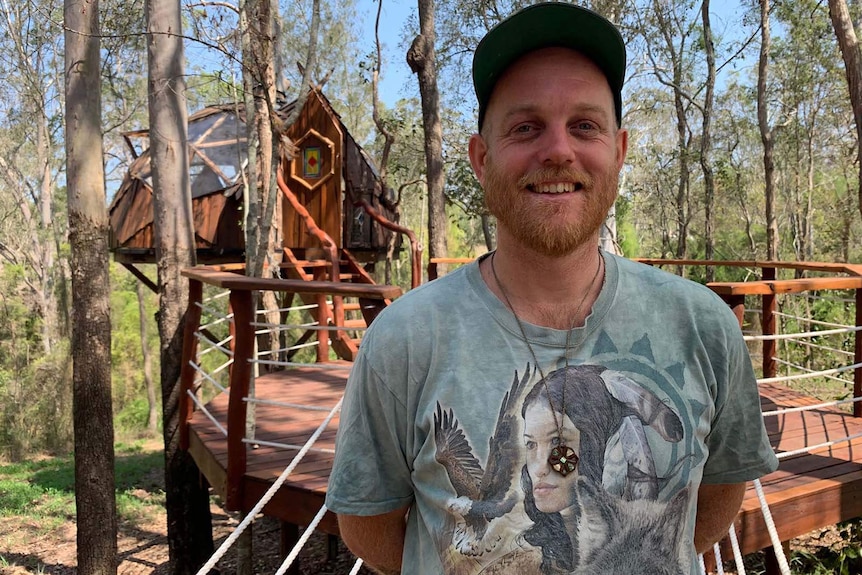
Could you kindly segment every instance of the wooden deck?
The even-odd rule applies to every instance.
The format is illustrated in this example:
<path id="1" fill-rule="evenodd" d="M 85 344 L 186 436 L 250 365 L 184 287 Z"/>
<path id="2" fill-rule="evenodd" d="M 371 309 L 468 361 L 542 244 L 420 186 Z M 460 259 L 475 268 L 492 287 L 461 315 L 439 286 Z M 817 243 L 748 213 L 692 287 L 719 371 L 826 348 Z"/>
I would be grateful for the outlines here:
<path id="1" fill-rule="evenodd" d="M 788 540 L 817 528 L 862 515 L 862 443 L 861 439 L 782 460 L 779 470 L 763 479 L 762 483 L 782 540 Z M 309 411 L 297 408 L 257 404 L 257 440 L 302 445 L 317 428 L 342 395 L 348 370 L 311 366 L 259 377 L 256 382 L 256 398 L 272 401 L 323 407 L 328 411 Z M 307 525 L 323 504 L 332 457 L 331 453 L 312 451 L 305 457 L 275 496 L 264 509 L 264 513 L 297 525 Z M 780 453 L 862 433 L 862 418 L 856 420 L 848 413 L 832 408 L 768 417 L 766 423 L 772 445 Z M 218 494 L 225 496 L 227 471 L 227 439 L 203 413 L 195 412 L 190 425 L 190 449 L 198 465 Z M 299 451 L 262 446 L 249 450 L 241 508 L 249 511 Z M 737 521 L 737 531 L 744 554 L 771 546 L 754 489 L 750 486 Z M 761 385 L 762 410 L 816 404 L 820 402 L 777 385 Z M 228 397 L 224 393 L 211 401 L 208 409 L 223 426 L 227 419 Z M 338 416 L 315 444 L 316 448 L 333 450 Z M 329 512 L 318 528 L 326 533 L 338 534 L 334 515 Z"/>

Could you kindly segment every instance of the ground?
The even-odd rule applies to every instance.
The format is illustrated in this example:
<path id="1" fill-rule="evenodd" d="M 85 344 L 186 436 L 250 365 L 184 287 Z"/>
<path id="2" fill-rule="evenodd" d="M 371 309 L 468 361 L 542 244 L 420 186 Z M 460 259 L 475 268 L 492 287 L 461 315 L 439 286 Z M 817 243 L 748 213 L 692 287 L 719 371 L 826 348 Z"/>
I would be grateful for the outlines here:
<path id="1" fill-rule="evenodd" d="M 71 575 L 76 574 L 76 531 L 74 521 L 68 520 L 58 527 L 50 530 L 31 522 L 4 517 L 0 537 L 0 575 L 30 575 L 34 574 Z M 118 542 L 120 561 L 118 572 L 122 575 L 163 575 L 168 573 L 168 551 L 164 515 L 156 515 L 148 523 L 121 524 Z M 304 574 L 332 575 L 349 573 L 356 560 L 337 540 L 338 552 L 336 560 L 327 560 L 326 536 L 315 533 L 300 558 L 300 572 Z M 254 573 L 275 573 L 279 566 L 279 528 L 277 523 L 269 518 L 261 517 L 254 525 Z M 237 525 L 239 520 L 227 515 L 219 506 L 213 505 L 212 509 L 217 548 Z M 236 573 L 236 554 L 231 551 L 216 566 L 222 574 Z M 360 573 L 369 574 L 364 568 Z"/>
<path id="2" fill-rule="evenodd" d="M 0 535 L 0 575 L 72 575 L 76 573 L 76 538 L 75 523 L 70 519 L 56 528 L 49 530 L 32 522 L 6 517 Z M 122 575 L 164 575 L 168 573 L 168 554 L 164 516 L 156 514 L 147 523 L 121 524 L 118 542 L 120 559 L 118 572 Z M 300 573 L 310 575 L 347 575 L 356 559 L 336 540 L 337 554 L 334 560 L 327 559 L 327 537 L 315 533 L 300 557 Z M 254 525 L 254 573 L 275 573 L 279 566 L 279 525 L 270 518 L 261 517 Z M 816 555 L 826 550 L 830 555 L 851 543 L 837 528 L 833 527 L 794 541 L 794 550 Z M 219 506 L 212 506 L 217 547 L 237 525 L 238 520 L 226 514 Z M 841 572 L 819 562 L 817 571 L 808 564 L 795 563 L 794 574 Z M 222 575 L 236 573 L 236 555 L 231 551 L 216 565 Z M 763 573 L 756 557 L 749 557 L 748 573 Z M 727 569 L 725 575 L 734 575 L 737 571 Z M 364 567 L 359 573 L 371 575 Z M 847 573 L 859 573 L 853 569 Z"/>

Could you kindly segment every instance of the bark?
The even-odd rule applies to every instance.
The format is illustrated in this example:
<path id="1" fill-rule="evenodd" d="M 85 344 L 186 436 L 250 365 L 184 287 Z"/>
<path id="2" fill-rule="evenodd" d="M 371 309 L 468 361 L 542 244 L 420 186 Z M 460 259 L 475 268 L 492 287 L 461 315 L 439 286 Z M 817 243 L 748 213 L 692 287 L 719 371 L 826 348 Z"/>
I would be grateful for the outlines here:
<path id="1" fill-rule="evenodd" d="M 148 343 L 148 319 L 146 315 L 146 308 L 145 303 L 146 293 L 145 288 L 142 282 L 138 281 L 136 284 L 136 292 L 139 310 L 139 328 L 143 366 L 143 371 L 148 404 L 148 412 L 147 429 L 150 434 L 155 434 L 157 430 L 158 418 L 158 405 L 156 399 L 156 394 L 155 383 L 152 374 L 152 360 Z"/>
<path id="2" fill-rule="evenodd" d="M 442 131 L 439 107 L 435 46 L 435 7 L 434 0 L 418 0 L 420 33 L 414 40 L 407 54 L 408 65 L 418 77 L 422 107 L 424 134 L 424 145 L 426 160 L 426 178 L 428 189 L 428 206 L 429 258 L 447 257 L 447 220 L 445 208 L 444 180 L 442 146 Z"/>
<path id="3" fill-rule="evenodd" d="M 709 12 L 709 0 L 704 0 L 701 9 L 702 16 L 704 43 L 707 62 L 707 78 L 704 101 L 700 161 L 704 179 L 705 205 L 705 259 L 710 260 L 714 259 L 714 229 L 713 214 L 715 190 L 714 174 L 711 159 L 711 119 L 713 110 L 714 90 L 716 79 L 716 67 L 713 40 Z M 714 278 L 714 269 L 711 265 L 706 267 L 706 281 L 711 282 Z"/>
<path id="4" fill-rule="evenodd" d="M 108 232 L 101 130 L 99 10 L 98 0 L 84 1 L 66 0 L 64 7 L 65 29 L 67 194 L 69 215 L 73 303 L 73 325 L 71 347 L 73 362 L 73 414 L 75 457 L 75 490 L 77 525 L 77 571 L 83 575 L 115 575 L 117 571 L 117 526 L 114 487 L 114 463 L 111 382 L 111 333 L 108 264 Z"/>
<path id="5" fill-rule="evenodd" d="M 857 135 L 857 162 L 859 169 L 858 207 L 862 214 L 862 54 L 851 17 L 845 0 L 828 0 L 830 15 L 845 65 L 845 69 L 854 117 Z"/>
<path id="6" fill-rule="evenodd" d="M 767 98 L 768 66 L 770 50 L 769 0 L 761 0 L 760 4 L 761 12 L 761 43 L 758 70 L 757 97 L 757 112 L 758 122 L 763 148 L 763 154 L 765 194 L 765 213 L 767 228 L 767 261 L 773 261 L 778 258 L 778 229 L 775 209 L 774 160 L 774 146 L 772 130 L 768 120 Z"/>
<path id="7" fill-rule="evenodd" d="M 147 19 L 149 75 L 148 95 L 154 199 L 154 241 L 157 263 L 159 291 L 158 325 L 160 338 L 161 380 L 165 461 L 166 508 L 168 516 L 168 537 L 171 572 L 177 575 L 190 575 L 196 572 L 213 552 L 212 528 L 208 491 L 190 454 L 179 447 L 179 418 L 180 374 L 184 318 L 188 300 L 187 283 L 181 275 L 181 269 L 195 265 L 195 253 L 187 145 L 187 114 L 184 77 L 184 55 L 181 34 L 180 5 L 176 0 L 147 0 Z"/>

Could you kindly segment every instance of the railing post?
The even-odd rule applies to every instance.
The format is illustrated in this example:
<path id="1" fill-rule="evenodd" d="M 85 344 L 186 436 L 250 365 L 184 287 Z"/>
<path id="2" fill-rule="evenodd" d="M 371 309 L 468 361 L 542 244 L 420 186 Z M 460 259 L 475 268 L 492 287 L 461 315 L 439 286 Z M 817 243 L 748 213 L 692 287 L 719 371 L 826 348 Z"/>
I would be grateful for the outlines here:
<path id="1" fill-rule="evenodd" d="M 761 317 L 762 323 L 762 335 L 774 335 L 776 332 L 776 320 L 775 316 L 776 306 L 776 297 L 774 293 L 762 295 L 762 313 Z M 772 378 L 776 376 L 776 366 L 775 357 L 778 343 L 774 340 L 764 340 L 762 344 L 763 364 L 763 378 Z M 762 280 L 776 280 L 776 268 L 764 267 L 762 270 Z"/>
<path id="2" fill-rule="evenodd" d="M 244 399 L 248 393 L 252 371 L 251 359 L 254 352 L 254 328 L 251 324 L 254 320 L 253 296 L 251 291 L 233 289 L 230 294 L 230 303 L 234 314 L 235 334 L 234 359 L 230 376 L 230 382 L 228 416 L 228 450 L 226 507 L 230 510 L 240 510 L 242 505 L 243 478 L 246 472 L 247 450 L 244 441 L 246 430 L 247 404 Z"/>
<path id="3" fill-rule="evenodd" d="M 193 404 L 188 392 L 194 392 L 195 369 L 190 364 L 197 354 L 198 340 L 194 333 L 200 328 L 202 292 L 202 282 L 190 278 L 188 302 L 184 320 L 181 372 L 180 380 L 181 384 L 181 393 L 179 398 L 180 448 L 186 451 L 189 447 L 189 422 L 193 413 Z"/>
<path id="4" fill-rule="evenodd" d="M 317 321 L 319 329 L 317 333 L 318 344 L 316 348 L 316 362 L 325 362 L 329 360 L 329 340 L 330 332 L 322 328 L 329 325 L 330 312 L 326 296 L 328 294 L 320 293 L 316 297 L 318 307 L 317 312 Z M 325 280 L 325 270 L 315 270 L 315 280 Z"/>
<path id="5" fill-rule="evenodd" d="M 862 324 L 862 289 L 857 288 L 855 291 L 855 324 L 858 329 Z M 862 332 L 856 331 L 854 335 L 854 364 L 862 363 Z M 862 368 L 857 367 L 854 371 L 854 398 L 862 397 Z M 862 402 L 854 402 L 853 412 L 855 417 L 862 417 Z"/>
<path id="6" fill-rule="evenodd" d="M 732 295 L 722 295 L 720 296 L 731 309 L 736 317 L 741 329 L 743 325 L 745 308 L 745 295 L 734 294 Z"/>

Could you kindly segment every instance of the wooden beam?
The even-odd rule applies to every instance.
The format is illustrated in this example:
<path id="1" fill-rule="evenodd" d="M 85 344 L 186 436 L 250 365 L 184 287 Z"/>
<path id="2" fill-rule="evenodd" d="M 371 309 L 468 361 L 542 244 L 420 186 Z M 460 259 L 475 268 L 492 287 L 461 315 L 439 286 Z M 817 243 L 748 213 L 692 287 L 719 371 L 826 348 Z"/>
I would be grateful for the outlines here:
<path id="1" fill-rule="evenodd" d="M 142 283 L 147 287 L 154 293 L 158 294 L 158 287 L 156 283 L 155 283 L 142 272 L 135 267 L 132 263 L 125 262 L 121 262 L 121 265 L 125 268 L 131 273 Z"/>
<path id="2" fill-rule="evenodd" d="M 815 290 L 840 289 L 857 289 L 862 288 L 862 277 L 823 277 L 819 278 L 806 278 L 786 280 L 770 280 L 747 282 L 712 282 L 706 285 L 719 295 L 763 295 L 787 293 L 798 293 Z"/>
<path id="3" fill-rule="evenodd" d="M 292 280 L 271 278 L 253 278 L 216 269 L 228 266 L 199 266 L 194 268 L 188 268 L 182 271 L 183 276 L 225 289 L 244 291 L 251 291 L 256 290 L 269 291 L 292 292 L 300 294 L 329 294 L 350 297 L 361 297 L 373 299 L 395 299 L 403 293 L 399 286 L 382 285 L 356 284 L 341 282 Z"/>
<path id="4" fill-rule="evenodd" d="M 254 350 L 254 328 L 251 324 L 254 320 L 254 310 L 252 292 L 237 290 L 230 293 L 230 302 L 234 315 L 236 334 L 235 356 L 230 375 L 230 387 L 228 421 L 228 437 L 227 490 L 226 507 L 230 510 L 244 510 L 242 499 L 244 477 L 247 464 L 247 447 L 243 441 L 246 431 L 247 402 L 243 399 L 248 395 L 252 370 L 251 360 Z"/>

